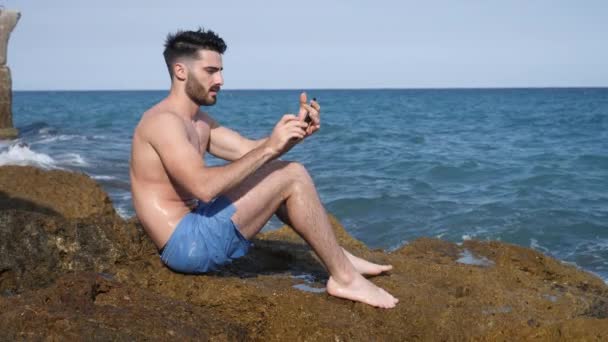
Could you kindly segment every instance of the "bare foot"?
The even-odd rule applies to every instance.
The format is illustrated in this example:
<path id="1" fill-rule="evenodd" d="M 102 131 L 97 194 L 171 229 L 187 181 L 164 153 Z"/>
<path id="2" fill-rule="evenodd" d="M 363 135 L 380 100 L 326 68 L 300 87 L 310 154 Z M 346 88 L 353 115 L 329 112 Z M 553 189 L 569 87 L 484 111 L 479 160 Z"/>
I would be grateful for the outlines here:
<path id="1" fill-rule="evenodd" d="M 381 308 L 393 308 L 400 301 L 359 274 L 355 273 L 354 279 L 349 283 L 344 285 L 340 284 L 332 277 L 330 277 L 327 283 L 327 293 L 333 296 L 360 302 Z"/>
<path id="2" fill-rule="evenodd" d="M 392 265 L 383 265 L 375 264 L 353 255 L 343 248 L 343 250 L 348 259 L 352 264 L 357 272 L 361 274 L 368 275 L 377 275 L 390 270 L 393 268 Z"/>

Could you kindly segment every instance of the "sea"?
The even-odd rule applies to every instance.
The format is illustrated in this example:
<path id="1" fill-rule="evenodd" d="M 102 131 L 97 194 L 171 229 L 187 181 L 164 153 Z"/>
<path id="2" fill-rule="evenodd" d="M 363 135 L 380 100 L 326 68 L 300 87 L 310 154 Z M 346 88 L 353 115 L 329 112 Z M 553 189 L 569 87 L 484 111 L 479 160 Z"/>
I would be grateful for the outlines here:
<path id="1" fill-rule="evenodd" d="M 434 237 L 458 243 L 468 239 L 497 240 L 532 248 L 593 273 L 608 281 L 608 88 L 523 88 L 519 89 L 440 89 L 306 90 L 309 98 L 316 97 L 322 107 L 322 129 L 281 158 L 297 161 L 306 166 L 328 211 L 337 217 L 351 234 L 371 247 L 392 251 L 419 237 Z M 100 183 L 109 194 L 118 213 L 125 218 L 133 216 L 128 170 L 132 132 L 144 111 L 167 95 L 165 91 L 14 91 L 13 96 L 13 121 L 20 134 L 17 140 L 0 142 L 0 164 L 32 165 L 47 169 L 63 169 L 84 172 Z M 205 109 L 221 124 L 253 139 L 266 137 L 283 113 L 297 113 L 299 90 L 222 90 L 216 105 Z M 211 166 L 223 165 L 224 161 L 208 156 L 206 162 Z M 282 224 L 273 218 L 264 229 L 274 229 Z"/>

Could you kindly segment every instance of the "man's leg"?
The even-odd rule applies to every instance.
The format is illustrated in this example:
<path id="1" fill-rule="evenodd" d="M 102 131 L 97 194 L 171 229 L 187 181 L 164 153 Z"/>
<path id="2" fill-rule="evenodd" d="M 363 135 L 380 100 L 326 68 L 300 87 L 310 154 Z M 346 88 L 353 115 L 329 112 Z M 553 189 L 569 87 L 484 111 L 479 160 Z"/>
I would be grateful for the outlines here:
<path id="1" fill-rule="evenodd" d="M 373 263 L 366 260 L 353 255 L 348 251 L 342 247 L 343 252 L 349 260 L 353 265 L 356 271 L 364 275 L 378 275 L 384 272 L 388 271 L 392 269 L 392 265 L 382 265 Z M 284 202 L 275 213 L 280 220 L 287 225 L 292 226 L 291 220 L 289 218 L 286 205 Z"/>
<path id="2" fill-rule="evenodd" d="M 286 204 L 287 212 L 294 230 L 308 242 L 324 264 L 330 274 L 327 286 L 327 291 L 330 295 L 362 302 L 375 306 L 387 308 L 392 307 L 399 301 L 382 289 L 377 287 L 359 274 L 338 244 L 327 215 L 321 203 L 311 178 L 301 164 L 276 161 L 265 165 L 241 184 L 225 194 L 233 201 L 237 211 L 232 217 L 244 236 L 249 239 L 259 232 L 264 225 L 277 210 L 282 203 Z"/>

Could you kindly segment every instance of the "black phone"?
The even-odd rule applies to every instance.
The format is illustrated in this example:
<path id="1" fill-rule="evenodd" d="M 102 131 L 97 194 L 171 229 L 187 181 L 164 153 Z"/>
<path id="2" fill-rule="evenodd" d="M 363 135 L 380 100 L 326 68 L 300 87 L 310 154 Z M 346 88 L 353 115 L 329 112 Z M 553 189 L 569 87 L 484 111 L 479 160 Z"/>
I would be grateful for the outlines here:
<path id="1" fill-rule="evenodd" d="M 311 124 L 312 120 L 311 116 L 310 118 L 310 113 L 307 113 L 305 118 L 304 121 L 306 123 L 309 125 Z M 311 99 L 314 101 L 316 101 L 316 98 Z"/>

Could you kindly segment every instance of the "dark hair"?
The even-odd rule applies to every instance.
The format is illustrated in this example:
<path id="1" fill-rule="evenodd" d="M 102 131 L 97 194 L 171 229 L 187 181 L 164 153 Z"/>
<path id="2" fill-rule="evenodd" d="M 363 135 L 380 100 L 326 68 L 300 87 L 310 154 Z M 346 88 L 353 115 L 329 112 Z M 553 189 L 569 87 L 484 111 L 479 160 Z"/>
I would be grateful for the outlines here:
<path id="1" fill-rule="evenodd" d="M 223 39 L 219 37 L 216 33 L 210 30 L 206 30 L 200 28 L 196 31 L 184 31 L 180 30 L 173 34 L 168 34 L 165 43 L 165 49 L 163 53 L 171 78 L 173 74 L 172 66 L 178 58 L 186 57 L 191 58 L 198 58 L 197 51 L 203 49 L 214 51 L 223 54 L 227 48 L 227 47 Z"/>

